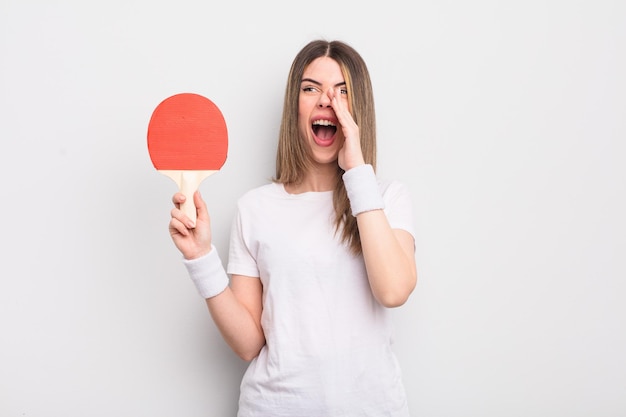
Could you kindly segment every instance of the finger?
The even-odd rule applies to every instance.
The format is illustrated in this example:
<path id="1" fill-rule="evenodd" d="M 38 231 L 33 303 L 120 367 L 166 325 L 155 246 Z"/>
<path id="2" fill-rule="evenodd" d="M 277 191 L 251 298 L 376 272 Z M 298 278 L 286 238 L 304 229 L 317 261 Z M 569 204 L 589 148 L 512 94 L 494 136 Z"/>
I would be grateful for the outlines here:
<path id="1" fill-rule="evenodd" d="M 347 107 L 340 94 L 334 92 L 331 100 L 331 104 L 342 126 L 345 126 L 353 123 L 352 115 L 349 112 Z"/>
<path id="2" fill-rule="evenodd" d="M 169 224 L 169 228 L 171 233 L 178 233 L 183 236 L 188 236 L 190 233 L 188 228 L 178 219 L 174 217 L 172 217 Z"/>
<path id="3" fill-rule="evenodd" d="M 179 208 L 182 203 L 186 200 L 186 198 L 184 194 L 180 192 L 176 192 L 172 197 L 172 201 L 177 208 Z"/>
<path id="4" fill-rule="evenodd" d="M 329 98 L 331 102 L 332 107 L 335 109 L 336 109 L 337 101 L 337 95 L 336 88 L 332 88 L 328 90 L 327 95 Z"/>
<path id="5" fill-rule="evenodd" d="M 177 208 L 172 209 L 170 213 L 172 218 L 178 220 L 181 224 L 185 225 L 188 229 L 192 229 L 195 226 L 189 217 L 181 210 L 177 206 Z"/>
<path id="6" fill-rule="evenodd" d="M 332 102 L 336 96 L 336 93 L 335 88 L 332 88 L 327 91 L 327 95 Z"/>

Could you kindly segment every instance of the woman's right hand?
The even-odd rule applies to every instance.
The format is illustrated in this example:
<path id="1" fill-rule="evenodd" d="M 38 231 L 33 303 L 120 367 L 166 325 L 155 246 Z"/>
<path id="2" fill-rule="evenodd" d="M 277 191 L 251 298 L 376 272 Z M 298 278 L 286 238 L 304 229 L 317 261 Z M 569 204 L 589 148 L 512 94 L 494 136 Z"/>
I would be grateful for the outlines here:
<path id="1" fill-rule="evenodd" d="M 180 210 L 180 206 L 186 199 L 185 195 L 179 192 L 175 194 L 172 199 L 175 207 L 171 212 L 171 219 L 169 225 L 170 234 L 174 243 L 185 259 L 193 259 L 198 258 L 210 252 L 211 248 L 211 238 L 210 219 L 206 205 L 198 191 L 196 191 L 193 197 L 197 212 L 196 227 L 192 227 L 191 220 Z"/>

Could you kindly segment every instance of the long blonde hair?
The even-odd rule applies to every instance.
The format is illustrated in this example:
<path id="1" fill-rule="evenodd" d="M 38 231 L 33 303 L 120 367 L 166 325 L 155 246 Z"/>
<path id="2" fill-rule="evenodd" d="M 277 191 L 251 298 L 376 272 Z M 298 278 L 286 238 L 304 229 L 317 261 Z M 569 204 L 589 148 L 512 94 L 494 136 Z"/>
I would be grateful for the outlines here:
<path id="1" fill-rule="evenodd" d="M 364 61 L 355 49 L 341 41 L 314 40 L 309 43 L 298 53 L 293 62 L 288 77 L 284 100 L 283 114 L 280 129 L 276 163 L 276 173 L 274 181 L 285 184 L 299 184 L 303 179 L 310 163 L 309 156 L 304 141 L 300 136 L 298 128 L 298 105 L 302 76 L 306 67 L 318 57 L 330 57 L 339 64 L 347 87 L 349 104 L 352 115 L 359 128 L 362 152 L 366 164 L 370 164 L 376 169 L 376 136 L 375 113 L 372 87 L 368 69 Z M 336 231 L 341 233 L 341 240 L 348 245 L 354 254 L 360 254 L 362 250 L 356 218 L 351 214 L 350 205 L 341 175 L 345 172 L 337 165 L 337 180 L 333 195 Z"/>

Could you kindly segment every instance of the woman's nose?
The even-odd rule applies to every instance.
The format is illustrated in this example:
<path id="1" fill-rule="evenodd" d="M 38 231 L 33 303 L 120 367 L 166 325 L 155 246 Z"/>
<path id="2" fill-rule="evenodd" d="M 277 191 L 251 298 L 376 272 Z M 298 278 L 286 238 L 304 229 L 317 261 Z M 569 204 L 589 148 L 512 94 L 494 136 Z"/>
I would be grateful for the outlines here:
<path id="1" fill-rule="evenodd" d="M 331 105 L 331 100 L 329 96 L 329 91 L 327 91 L 320 94 L 320 97 L 318 101 L 318 106 L 321 107 L 330 107 Z"/>

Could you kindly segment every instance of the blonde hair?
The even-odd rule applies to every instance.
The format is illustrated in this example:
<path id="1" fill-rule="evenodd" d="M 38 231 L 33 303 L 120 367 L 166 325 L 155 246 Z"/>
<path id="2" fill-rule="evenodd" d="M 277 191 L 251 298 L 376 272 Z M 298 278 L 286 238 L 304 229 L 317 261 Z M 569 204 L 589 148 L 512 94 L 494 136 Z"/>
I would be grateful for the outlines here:
<path id="1" fill-rule="evenodd" d="M 359 128 L 362 152 L 366 164 L 371 164 L 376 170 L 376 131 L 373 93 L 369 73 L 365 62 L 355 49 L 341 41 L 314 40 L 301 49 L 293 61 L 288 77 L 284 100 L 283 114 L 280 129 L 276 163 L 276 173 L 274 181 L 285 184 L 299 184 L 303 179 L 309 165 L 309 154 L 298 130 L 298 107 L 301 81 L 305 69 L 311 62 L 320 57 L 330 57 L 339 64 L 347 87 L 349 104 L 352 115 Z M 340 233 L 342 241 L 348 245 L 354 254 L 360 254 L 362 250 L 356 218 L 351 214 L 349 200 L 341 177 L 344 171 L 337 165 L 337 180 L 333 195 L 336 231 Z"/>

